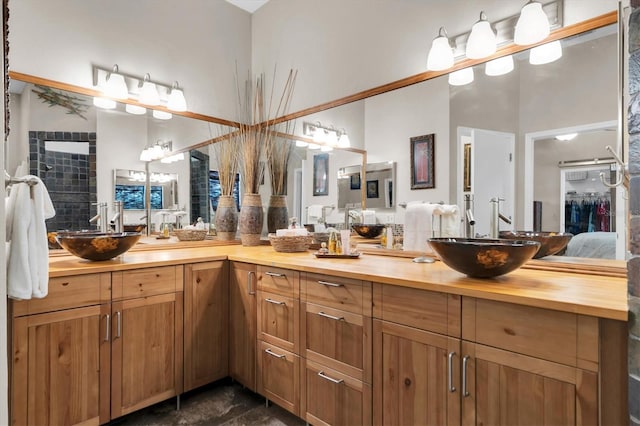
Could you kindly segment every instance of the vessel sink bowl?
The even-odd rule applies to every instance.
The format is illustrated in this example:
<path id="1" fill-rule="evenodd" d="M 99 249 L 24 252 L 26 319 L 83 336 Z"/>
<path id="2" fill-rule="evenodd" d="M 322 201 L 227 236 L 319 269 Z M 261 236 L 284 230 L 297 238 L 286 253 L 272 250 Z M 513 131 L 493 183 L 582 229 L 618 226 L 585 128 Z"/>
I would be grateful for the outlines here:
<path id="1" fill-rule="evenodd" d="M 141 237 L 140 233 L 127 232 L 119 233 L 106 233 L 90 231 L 79 231 L 75 232 L 57 232 L 56 239 L 61 246 L 72 254 L 87 260 L 98 261 L 108 260 L 118 256 L 124 253 L 132 247 Z"/>
<path id="2" fill-rule="evenodd" d="M 124 224 L 123 227 L 123 232 L 137 232 L 142 233 L 146 228 L 146 224 Z M 115 224 L 110 224 L 110 227 L 113 231 L 115 228 Z"/>
<path id="3" fill-rule="evenodd" d="M 352 224 L 352 229 L 356 231 L 357 234 L 365 238 L 375 238 L 379 236 L 385 228 L 385 224 Z"/>
<path id="4" fill-rule="evenodd" d="M 499 235 L 502 238 L 517 240 L 526 240 L 539 242 L 541 245 L 537 253 L 532 257 L 536 259 L 540 258 L 558 253 L 566 247 L 573 235 L 568 233 L 548 232 L 511 231 L 501 231 Z"/>
<path id="5" fill-rule="evenodd" d="M 429 238 L 429 244 L 445 264 L 455 270 L 471 277 L 482 278 L 489 278 L 499 276 L 513 271 L 521 266 L 535 255 L 540 246 L 539 242 L 535 241 L 500 239 L 445 238 Z"/>

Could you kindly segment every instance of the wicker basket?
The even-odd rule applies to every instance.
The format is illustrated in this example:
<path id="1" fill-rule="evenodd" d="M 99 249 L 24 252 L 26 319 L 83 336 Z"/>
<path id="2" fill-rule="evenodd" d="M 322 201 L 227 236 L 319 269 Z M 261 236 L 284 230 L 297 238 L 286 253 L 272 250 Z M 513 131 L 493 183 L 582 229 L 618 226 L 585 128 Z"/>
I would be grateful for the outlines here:
<path id="1" fill-rule="evenodd" d="M 274 234 L 269 234 L 269 239 L 271 244 L 275 251 L 280 252 L 302 252 L 307 251 L 312 241 L 312 236 L 277 236 Z"/>
<path id="2" fill-rule="evenodd" d="M 177 229 L 173 231 L 180 241 L 199 241 L 204 240 L 208 232 L 207 230 L 195 229 Z"/>

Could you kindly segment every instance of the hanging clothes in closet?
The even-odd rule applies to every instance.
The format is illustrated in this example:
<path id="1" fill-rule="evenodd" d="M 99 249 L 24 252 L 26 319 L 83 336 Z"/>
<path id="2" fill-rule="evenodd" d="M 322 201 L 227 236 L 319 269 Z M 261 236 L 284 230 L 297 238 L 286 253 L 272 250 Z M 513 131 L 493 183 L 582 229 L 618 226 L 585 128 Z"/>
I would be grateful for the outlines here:
<path id="1" fill-rule="evenodd" d="M 567 194 L 565 204 L 565 231 L 574 235 L 586 232 L 596 232 L 600 231 L 607 232 L 611 231 L 611 204 L 608 196 L 603 195 L 585 194 Z"/>

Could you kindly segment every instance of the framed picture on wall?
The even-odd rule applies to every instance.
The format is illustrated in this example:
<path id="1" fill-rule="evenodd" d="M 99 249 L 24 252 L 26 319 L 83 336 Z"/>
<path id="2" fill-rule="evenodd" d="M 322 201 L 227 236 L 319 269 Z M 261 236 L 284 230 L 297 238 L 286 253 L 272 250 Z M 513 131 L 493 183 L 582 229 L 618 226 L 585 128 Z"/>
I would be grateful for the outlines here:
<path id="1" fill-rule="evenodd" d="M 463 168 L 464 166 L 463 175 L 463 192 L 471 192 L 471 143 L 466 143 L 468 144 L 464 144 L 463 161 Z"/>
<path id="2" fill-rule="evenodd" d="M 368 179 L 366 188 L 367 190 L 367 198 L 379 198 L 379 195 L 378 180 L 369 180 Z"/>
<path id="3" fill-rule="evenodd" d="M 357 190 L 361 189 L 361 181 L 360 174 L 358 173 L 356 174 L 351 174 L 350 177 L 350 189 L 353 190 Z"/>
<path id="4" fill-rule="evenodd" d="M 424 189 L 435 188 L 435 165 L 434 156 L 435 158 L 434 146 L 435 134 L 429 134 L 410 138 L 411 176 L 411 189 Z"/>
<path id="5" fill-rule="evenodd" d="M 324 196 L 328 195 L 328 170 L 329 154 L 316 154 L 313 158 L 313 196 Z"/>

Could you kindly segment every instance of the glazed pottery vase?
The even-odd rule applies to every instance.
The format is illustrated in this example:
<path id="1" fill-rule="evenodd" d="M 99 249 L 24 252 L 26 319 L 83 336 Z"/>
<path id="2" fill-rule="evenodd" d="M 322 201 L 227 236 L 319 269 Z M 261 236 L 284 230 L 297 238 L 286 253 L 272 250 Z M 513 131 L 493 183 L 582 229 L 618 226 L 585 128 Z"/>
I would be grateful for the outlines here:
<path id="1" fill-rule="evenodd" d="M 267 211 L 267 228 L 269 233 L 275 233 L 279 229 L 286 229 L 288 226 L 288 213 L 286 199 L 286 195 L 272 195 L 271 194 Z"/>
<path id="2" fill-rule="evenodd" d="M 254 246 L 259 245 L 263 226 L 264 216 L 260 194 L 248 193 L 243 195 L 239 218 L 239 224 L 240 238 L 243 246 Z"/>
<path id="3" fill-rule="evenodd" d="M 234 197 L 233 196 L 227 195 L 221 195 L 219 199 L 215 218 L 215 222 L 217 239 L 227 241 L 236 239 L 236 233 L 238 225 L 238 213 Z"/>

